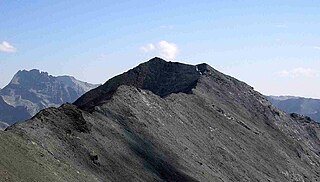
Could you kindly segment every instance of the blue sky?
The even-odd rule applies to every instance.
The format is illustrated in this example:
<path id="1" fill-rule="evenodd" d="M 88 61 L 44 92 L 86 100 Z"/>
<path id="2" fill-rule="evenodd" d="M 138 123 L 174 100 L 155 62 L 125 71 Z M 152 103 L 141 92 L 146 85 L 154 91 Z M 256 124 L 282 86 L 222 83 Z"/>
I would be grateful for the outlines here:
<path id="1" fill-rule="evenodd" d="M 28 1 L 0 0 L 0 87 L 4 87 L 18 70 L 36 68 L 54 75 L 72 75 L 79 79 L 94 83 L 102 83 L 112 77 L 156 56 L 171 60 L 194 64 L 205 62 L 217 69 L 248 83 L 263 94 L 284 95 L 296 95 L 309 97 L 320 98 L 320 24 L 320 3 L 316 0 L 270 0 L 266 1 L 252 0 L 221 0 L 195 1 L 187 0 L 183 1 L 171 0 L 133 0 L 119 1 L 95 0 L 90 1 L 74 0 L 62 1 L 36 0 Z"/>

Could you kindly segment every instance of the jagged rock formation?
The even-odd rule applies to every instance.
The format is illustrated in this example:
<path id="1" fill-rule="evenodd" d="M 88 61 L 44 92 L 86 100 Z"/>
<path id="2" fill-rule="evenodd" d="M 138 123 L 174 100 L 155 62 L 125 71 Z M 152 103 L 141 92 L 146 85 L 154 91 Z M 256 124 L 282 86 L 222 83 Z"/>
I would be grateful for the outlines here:
<path id="1" fill-rule="evenodd" d="M 320 101 L 319 99 L 305 98 L 301 97 L 283 96 L 268 96 L 268 100 L 276 107 L 288 113 L 296 113 L 304 115 L 309 117 L 318 122 L 320 122 Z"/>
<path id="2" fill-rule="evenodd" d="M 83 94 L 88 91 L 98 86 L 98 85 L 91 84 L 77 80 L 73 77 L 67 76 L 60 76 L 56 77 L 52 76 L 45 72 L 41 72 L 35 69 L 29 71 L 23 70 L 16 73 L 10 83 L 0 91 L 0 120 L 8 123 L 12 124 L 18 121 L 23 121 L 30 118 L 42 109 L 50 107 L 57 107 L 64 103 L 69 102 L 73 102 Z"/>
<path id="3" fill-rule="evenodd" d="M 167 181 L 320 181 L 320 125 L 299 115 L 289 115 L 273 107 L 262 95 L 246 84 L 231 77 L 223 74 L 204 64 L 194 66 L 163 61 L 159 58 L 155 58 L 125 73 L 111 79 L 101 86 L 85 94 L 73 104 L 66 104 L 58 108 L 51 108 L 41 111 L 29 121 L 11 126 L 4 132 L 0 132 L 0 174 L 0 180 L 24 181 Z"/>

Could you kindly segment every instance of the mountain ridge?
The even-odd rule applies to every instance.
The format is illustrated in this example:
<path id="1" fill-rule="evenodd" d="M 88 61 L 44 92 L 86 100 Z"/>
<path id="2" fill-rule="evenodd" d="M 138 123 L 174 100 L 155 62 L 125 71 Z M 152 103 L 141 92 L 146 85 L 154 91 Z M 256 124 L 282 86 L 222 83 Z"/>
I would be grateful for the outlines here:
<path id="1" fill-rule="evenodd" d="M 226 77 L 221 73 L 209 66 L 208 64 L 204 63 L 196 65 L 190 65 L 177 62 L 167 62 L 159 57 L 155 57 L 147 62 L 140 64 L 136 67 L 124 73 L 114 77 L 109 80 L 104 84 L 96 88 L 85 94 L 73 103 L 81 108 L 89 108 L 90 102 L 94 102 L 98 100 L 108 100 L 120 85 L 125 85 L 134 86 L 138 88 L 152 91 L 155 94 L 164 97 L 170 94 L 175 93 L 181 92 L 186 93 L 190 93 L 195 86 L 199 79 L 201 75 L 218 75 L 225 79 L 230 79 L 231 77 Z M 150 84 L 154 82 L 158 83 L 156 85 Z M 216 80 L 221 82 L 224 80 Z"/>
<path id="2" fill-rule="evenodd" d="M 213 70 L 206 66 L 202 73 L 197 72 L 196 66 L 181 64 L 184 69 L 176 70 L 176 63 L 164 62 L 160 60 L 160 64 L 169 65 L 164 70 L 156 64 L 145 72 L 129 73 L 136 76 L 127 80 L 120 76 L 89 92 L 73 104 L 65 104 L 58 108 L 49 108 L 41 111 L 28 121 L 11 126 L 4 132 L 0 132 L 0 152 L 6 155 L 0 155 L 0 171 L 5 171 L 9 179 L 28 179 L 35 181 L 95 181 L 233 181 L 320 181 L 320 125 L 297 115 L 290 115 L 275 108 L 265 97 L 243 82 Z M 181 70 L 191 71 L 195 78 L 185 79 Z M 15 150 L 24 150 L 31 151 L 26 155 L 12 156 Z M 26 161 L 18 167 L 12 167 L 15 161 Z M 175 78 L 179 78 L 184 84 L 176 86 Z M 157 75 L 164 75 L 173 77 L 157 79 Z M 5 138 L 12 137 L 10 146 Z M 30 170 L 20 174 L 27 166 Z M 160 83 L 154 81 L 167 81 Z M 2 149 L 7 145 L 6 151 Z M 155 74 L 151 70 L 157 70 Z M 42 172 L 34 174 L 38 170 Z"/>

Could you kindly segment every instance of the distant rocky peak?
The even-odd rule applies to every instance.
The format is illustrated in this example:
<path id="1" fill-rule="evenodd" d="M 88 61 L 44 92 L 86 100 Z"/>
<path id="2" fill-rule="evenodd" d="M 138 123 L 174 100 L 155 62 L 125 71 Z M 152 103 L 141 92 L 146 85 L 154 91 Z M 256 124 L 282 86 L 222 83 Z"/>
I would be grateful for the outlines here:
<path id="1" fill-rule="evenodd" d="M 49 86 L 53 88 L 56 86 L 58 90 L 61 87 L 70 87 L 74 89 L 80 94 L 82 94 L 87 91 L 100 85 L 96 84 L 92 84 L 78 80 L 72 76 L 66 76 L 68 75 L 60 76 L 53 76 L 49 74 L 46 72 L 41 71 L 37 69 L 33 69 L 29 71 L 27 70 L 21 70 L 16 73 L 9 84 L 5 87 L 7 88 L 13 86 L 15 89 L 19 84 L 19 88 L 27 89 L 40 90 Z"/>
<path id="2" fill-rule="evenodd" d="M 71 76 L 54 76 L 50 75 L 46 72 L 43 72 L 36 69 L 33 69 L 29 71 L 25 70 L 21 70 L 16 73 L 10 83 L 0 90 L 0 120 L 7 123 L 12 124 L 18 121 L 22 121 L 29 118 L 38 112 L 42 109 L 49 107 L 57 107 L 64 103 L 69 102 L 69 103 L 73 102 L 86 92 L 98 86 L 98 85 L 80 81 Z"/>
<path id="3" fill-rule="evenodd" d="M 32 70 L 27 71 L 29 70 L 20 70 L 15 74 L 18 76 L 40 76 L 38 75 L 44 76 L 48 76 L 50 75 L 46 72 L 43 72 L 37 69 L 30 69 Z"/>
<path id="4" fill-rule="evenodd" d="M 33 69 L 29 71 L 25 70 L 20 70 L 15 74 L 10 83 L 11 84 L 29 84 L 33 82 L 45 81 L 49 81 L 52 76 L 50 75 L 46 72 L 42 72 L 36 69 Z"/>

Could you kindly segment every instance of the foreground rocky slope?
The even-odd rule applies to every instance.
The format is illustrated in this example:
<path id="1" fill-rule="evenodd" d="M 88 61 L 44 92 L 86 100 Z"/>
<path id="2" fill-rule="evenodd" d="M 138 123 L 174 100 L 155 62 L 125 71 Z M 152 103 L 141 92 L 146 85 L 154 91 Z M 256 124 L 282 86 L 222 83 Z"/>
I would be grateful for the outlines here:
<path id="1" fill-rule="evenodd" d="M 0 121 L 7 122 L 8 124 L 12 124 L 18 121 L 23 121 L 30 118 L 42 109 L 49 107 L 57 107 L 64 103 L 69 102 L 73 102 L 83 94 L 88 91 L 98 86 L 98 85 L 91 84 L 77 80 L 75 78 L 68 76 L 60 76 L 56 77 L 52 76 L 45 72 L 41 72 L 35 69 L 29 71 L 23 70 L 16 73 L 10 83 L 0 91 Z"/>
<path id="2" fill-rule="evenodd" d="M 260 94 L 244 83 L 223 74 L 204 64 L 195 66 L 169 62 L 155 58 L 110 80 L 103 85 L 85 94 L 72 105 L 66 104 L 58 108 L 45 109 L 28 121 L 10 127 L 4 132 L 0 132 L 0 177 L 0 181 L 141 181 L 320 181 L 320 128 L 318 124 L 299 115 L 289 115 L 276 109 Z"/>
<path id="3" fill-rule="evenodd" d="M 276 107 L 286 112 L 291 113 L 298 113 L 309 117 L 318 122 L 320 122 L 320 101 L 319 99 L 315 99 L 299 97 L 281 96 L 268 96 L 268 100 Z"/>

